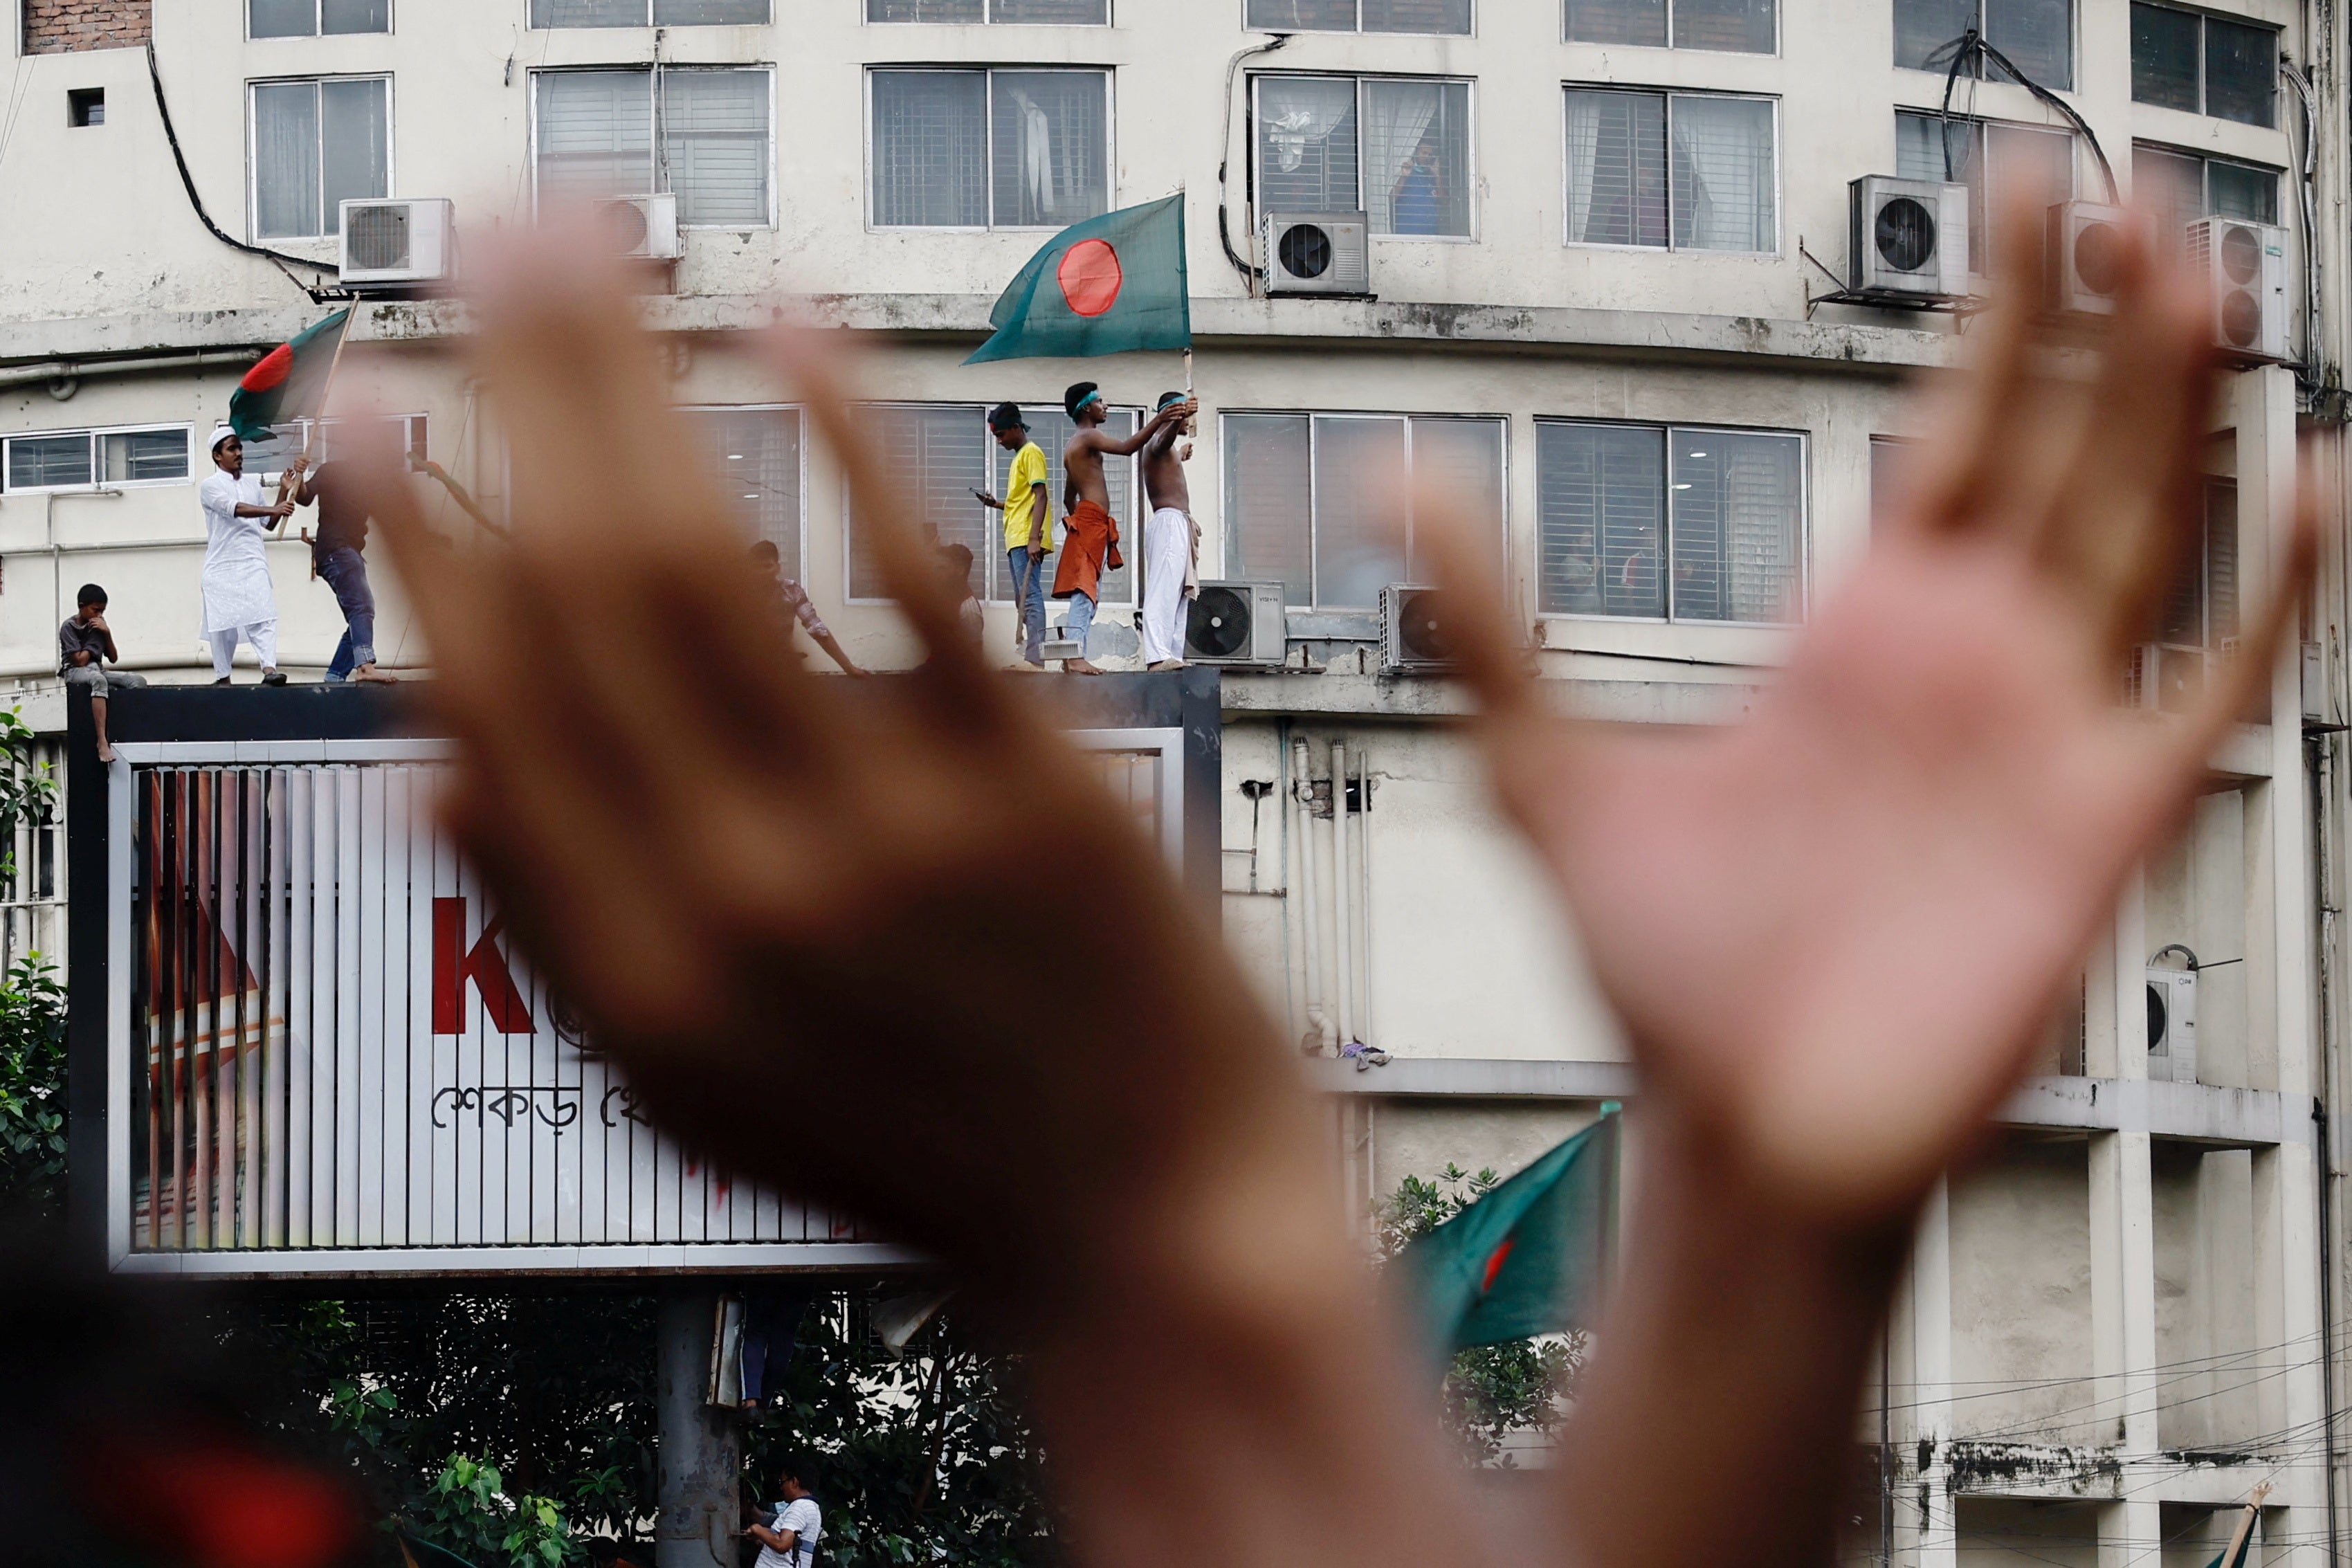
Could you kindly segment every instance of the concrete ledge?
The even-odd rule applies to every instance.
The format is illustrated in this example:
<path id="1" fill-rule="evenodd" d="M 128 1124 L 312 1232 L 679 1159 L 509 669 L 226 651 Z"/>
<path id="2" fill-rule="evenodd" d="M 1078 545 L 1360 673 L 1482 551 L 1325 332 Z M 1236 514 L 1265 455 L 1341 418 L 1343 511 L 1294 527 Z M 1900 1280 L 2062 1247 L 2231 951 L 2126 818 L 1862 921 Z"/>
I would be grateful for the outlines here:
<path id="1" fill-rule="evenodd" d="M 1405 719 L 1465 718 L 1475 710 L 1465 688 L 1457 680 L 1427 677 L 1386 678 L 1334 669 L 1317 672 L 1226 672 L 1222 679 L 1223 707 L 1227 715 L 1306 713 Z M 1602 721 L 1708 725 L 1729 723 L 1746 715 L 1758 690 L 1751 683 L 1546 678 L 1541 686 L 1566 715 Z"/>
<path id="2" fill-rule="evenodd" d="M 134 1252 L 112 1263 L 117 1275 L 232 1279 L 443 1277 L 455 1275 L 706 1274 L 895 1268 L 921 1265 L 921 1254 L 889 1243 L 692 1243 L 585 1245 L 495 1245 L 476 1247 Z"/>
<path id="3" fill-rule="evenodd" d="M 1311 1085 L 1321 1091 L 1395 1097 L 1448 1097 L 1580 1100 L 1625 1100 L 1634 1093 L 1634 1075 L 1630 1063 L 1482 1058 L 1395 1058 L 1388 1065 L 1360 1070 L 1347 1061 L 1311 1059 L 1305 1063 Z"/>

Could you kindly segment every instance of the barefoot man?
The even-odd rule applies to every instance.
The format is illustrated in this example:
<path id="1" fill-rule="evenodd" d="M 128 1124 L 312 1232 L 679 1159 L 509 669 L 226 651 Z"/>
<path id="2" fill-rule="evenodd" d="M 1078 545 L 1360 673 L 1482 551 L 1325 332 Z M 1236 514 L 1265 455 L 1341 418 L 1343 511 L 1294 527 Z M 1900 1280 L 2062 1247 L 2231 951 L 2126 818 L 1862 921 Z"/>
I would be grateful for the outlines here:
<path id="1" fill-rule="evenodd" d="M 1108 414 L 1097 383 L 1086 382 L 1073 384 L 1066 394 L 1066 410 L 1077 427 L 1065 449 L 1066 491 L 1065 543 L 1052 596 L 1069 601 L 1066 636 L 1079 646 L 1081 657 L 1064 660 L 1064 672 L 1090 675 L 1105 673 L 1083 655 L 1098 605 L 1101 573 L 1122 565 L 1116 522 L 1108 508 L 1108 491 L 1101 463 L 1105 456 L 1131 457 L 1165 426 L 1181 426 L 1198 407 L 1188 400 L 1164 405 L 1139 431 L 1125 439 L 1110 437 L 1101 428 Z"/>
<path id="2" fill-rule="evenodd" d="M 1142 478 L 1150 511 L 1145 526 L 1145 595 L 1141 631 L 1143 656 L 1150 670 L 1182 668 L 1186 604 L 1197 595 L 1198 525 L 1189 511 L 1189 488 L 1183 467 L 1192 452 L 1181 423 L 1162 426 L 1142 447 Z M 1157 406 L 1160 412 L 1176 405 L 1192 406 L 1183 392 L 1162 393 Z"/>

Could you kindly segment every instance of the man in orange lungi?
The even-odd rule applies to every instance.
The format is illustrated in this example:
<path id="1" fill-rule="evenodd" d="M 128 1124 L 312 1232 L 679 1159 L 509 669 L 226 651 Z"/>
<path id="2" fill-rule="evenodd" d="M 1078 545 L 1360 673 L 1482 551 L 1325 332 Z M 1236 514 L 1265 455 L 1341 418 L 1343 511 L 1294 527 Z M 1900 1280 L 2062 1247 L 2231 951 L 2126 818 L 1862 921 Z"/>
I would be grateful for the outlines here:
<path id="1" fill-rule="evenodd" d="M 1084 657 L 1087 637 L 1098 605 L 1102 572 L 1122 566 L 1117 522 L 1110 510 L 1102 462 L 1106 456 L 1130 457 L 1164 426 L 1191 418 L 1198 405 L 1189 400 L 1165 405 L 1130 437 L 1114 439 L 1100 430 L 1108 412 L 1096 383 L 1083 382 L 1068 387 L 1064 406 L 1077 428 L 1066 447 L 1065 539 L 1052 596 L 1068 601 L 1066 637 L 1079 645 L 1080 657 L 1064 660 L 1064 672 L 1097 676 L 1105 672 Z"/>

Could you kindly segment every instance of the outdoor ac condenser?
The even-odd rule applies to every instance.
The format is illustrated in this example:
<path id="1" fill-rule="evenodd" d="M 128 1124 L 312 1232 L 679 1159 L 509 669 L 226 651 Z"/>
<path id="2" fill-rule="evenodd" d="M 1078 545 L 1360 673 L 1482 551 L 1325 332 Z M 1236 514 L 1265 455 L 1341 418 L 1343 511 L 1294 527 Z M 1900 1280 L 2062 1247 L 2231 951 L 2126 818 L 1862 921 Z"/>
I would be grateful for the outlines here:
<path id="1" fill-rule="evenodd" d="M 612 255 L 629 259 L 676 259 L 682 254 L 675 195 L 660 194 L 611 198 L 593 204 L 598 231 L 608 238 Z"/>
<path id="2" fill-rule="evenodd" d="M 1286 591 L 1282 582 L 1203 581 L 1188 609 L 1183 657 L 1188 662 L 1221 665 L 1278 667 L 1286 655 Z"/>
<path id="3" fill-rule="evenodd" d="M 1383 646 L 1383 668 L 1391 672 L 1433 673 L 1452 668 L 1453 663 L 1444 591 L 1433 587 L 1405 584 L 1388 584 L 1381 592 L 1381 615 Z"/>
<path id="4" fill-rule="evenodd" d="M 346 199 L 339 203 L 340 276 L 342 284 L 358 288 L 414 285 L 448 280 L 454 273 L 454 231 L 452 202 L 439 198 Z"/>
<path id="5" fill-rule="evenodd" d="M 1883 176 L 1867 176 L 1851 182 L 1850 289 L 1894 305 L 1954 298 L 1967 293 L 1969 271 L 1969 204 L 1966 185 Z"/>
<path id="6" fill-rule="evenodd" d="M 1370 293 L 1367 216 L 1361 212 L 1308 214 L 1271 212 L 1264 219 L 1264 256 L 1268 294 L 1360 296 Z"/>
<path id="7" fill-rule="evenodd" d="M 2147 1076 L 2152 1079 L 2195 1083 L 2198 1074 L 2197 1027 L 2197 973 L 2193 970 L 2150 966 L 2146 972 L 2147 1007 L 2148 1051 Z"/>
<path id="8" fill-rule="evenodd" d="M 2077 314 L 2112 314 L 2115 310 L 2121 247 L 2128 215 L 2120 208 L 2088 202 L 2068 201 L 2046 208 L 2045 252 L 2048 259 L 2048 306 L 2055 311 Z"/>
<path id="9" fill-rule="evenodd" d="M 2289 357 L 2286 230 L 2277 226 L 2223 217 L 2204 217 L 2189 222 L 2185 235 L 2190 266 L 2209 279 L 2213 298 L 2215 342 L 2226 353 L 2242 363 L 2284 361 Z"/>

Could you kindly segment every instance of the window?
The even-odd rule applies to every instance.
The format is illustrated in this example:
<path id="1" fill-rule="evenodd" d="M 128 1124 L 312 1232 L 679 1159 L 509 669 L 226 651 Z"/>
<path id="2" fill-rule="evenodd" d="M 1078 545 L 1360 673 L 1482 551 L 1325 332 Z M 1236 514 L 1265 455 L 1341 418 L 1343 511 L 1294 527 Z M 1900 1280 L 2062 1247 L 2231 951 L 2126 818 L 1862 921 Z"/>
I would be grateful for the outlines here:
<path id="1" fill-rule="evenodd" d="M 1688 621 L 1771 623 L 1800 619 L 1803 609 L 1803 442 L 1798 436 L 1685 426 L 1637 426 L 1546 420 L 1538 422 L 1539 612 Z"/>
<path id="2" fill-rule="evenodd" d="M 576 200 L 663 192 L 675 194 L 681 225 L 739 228 L 768 226 L 773 223 L 771 208 L 771 76 L 765 68 L 663 68 L 659 70 L 541 71 L 536 74 L 534 137 L 539 198 Z"/>
<path id="3" fill-rule="evenodd" d="M 1874 436 L 1870 438 L 1869 501 L 1873 529 L 1889 521 L 1906 479 L 1907 465 L 1914 459 L 1909 454 L 1918 442 L 1909 437 Z"/>
<path id="4" fill-rule="evenodd" d="M 105 121 L 105 100 L 103 88 L 68 89 L 67 95 L 69 128 L 89 128 L 102 126 Z"/>
<path id="5" fill-rule="evenodd" d="M 352 454 L 345 434 L 354 429 L 381 430 L 394 443 L 394 450 L 404 451 L 419 464 L 427 458 L 427 417 L 425 414 L 370 416 L 319 421 L 307 418 L 289 421 L 270 426 L 267 437 L 246 442 L 246 466 L 247 473 L 272 474 L 281 471 L 289 460 L 308 451 L 315 462 Z"/>
<path id="6" fill-rule="evenodd" d="M 1367 212 L 1371 233 L 1390 237 L 1468 237 L 1472 235 L 1470 92 L 1468 82 L 1386 78 L 1263 76 L 1255 79 L 1257 209 L 1262 212 Z"/>
<path id="7" fill-rule="evenodd" d="M 1736 52 L 1772 53 L 1776 47 L 1776 0 L 1565 0 L 1565 37 L 1571 43 L 1658 47 Z"/>
<path id="8" fill-rule="evenodd" d="M 379 198 L 390 195 L 389 79 L 376 78 L 258 82 L 251 87 L 253 234 L 260 239 L 331 237 L 338 232 L 339 205 L 343 199 Z"/>
<path id="9" fill-rule="evenodd" d="M 985 601 L 1010 603 L 1013 594 L 1002 513 L 981 506 L 969 491 L 975 487 L 1003 495 L 1014 454 L 1002 450 L 985 426 L 986 405 L 883 405 L 866 409 L 888 470 L 901 479 L 909 515 L 919 519 L 942 543 L 962 543 L 974 552 L 972 591 Z M 1126 565 L 1101 577 L 1100 604 L 1125 606 L 1139 603 L 1137 563 L 1141 555 L 1136 458 L 1105 458 L 1104 468 L 1112 514 L 1119 525 Z M 1053 515 L 1060 520 L 1066 474 L 1061 457 L 1074 426 L 1058 407 L 1024 405 L 1032 438 L 1046 454 Z M 888 596 L 880 572 L 853 515 L 848 563 L 848 597 L 874 601 Z M 1137 409 L 1112 409 L 1105 429 L 1121 438 L 1137 429 Z"/>
<path id="10" fill-rule="evenodd" d="M 981 23 L 1109 26 L 1109 0 L 866 0 L 866 20 L 870 24 L 917 23 L 975 24 Z"/>
<path id="11" fill-rule="evenodd" d="M 1225 415 L 1223 419 L 1227 568 L 1235 578 L 1284 581 L 1289 605 L 1325 609 L 1376 610 L 1383 585 L 1417 580 L 1425 572 L 1410 523 L 1402 542 L 1393 536 L 1398 475 L 1440 487 L 1459 497 L 1466 509 L 1499 531 L 1503 523 L 1504 424 L 1500 419 L 1462 416 L 1289 413 Z"/>
<path id="12" fill-rule="evenodd" d="M 391 29 L 390 0 L 247 0 L 248 34 L 253 39 L 327 35 L 388 33 Z"/>
<path id="13" fill-rule="evenodd" d="M 1093 70 L 877 69 L 869 73 L 871 114 L 869 222 L 875 227 L 1044 228 L 1063 226 L 1109 210 L 1109 75 Z"/>
<path id="14" fill-rule="evenodd" d="M 2131 6 L 2132 98 L 2137 101 L 2266 127 L 2273 127 L 2280 48 L 2278 33 L 2273 29 L 2136 1 Z"/>
<path id="15" fill-rule="evenodd" d="M 2133 195 L 2156 214 L 2159 236 L 2175 246 L 2182 242 L 2187 223 L 2211 215 L 2268 224 L 2277 223 L 2278 173 L 2259 166 L 2137 143 L 2133 148 Z"/>
<path id="16" fill-rule="evenodd" d="M 185 482 L 191 472 L 191 431 L 188 426 L 42 433 L 5 437 L 0 473 L 8 492 L 92 486 Z"/>
<path id="17" fill-rule="evenodd" d="M 1247 0 L 1245 26 L 1251 29 L 1288 33 L 1303 31 L 1377 32 L 1466 36 L 1472 32 L 1472 0 Z"/>
<path id="18" fill-rule="evenodd" d="M 2167 587 L 2158 642 L 2171 647 L 2221 651 L 2239 636 L 2237 489 L 2233 479 L 2210 478 L 2205 480 L 2201 539 L 2196 553 L 2179 566 Z"/>
<path id="19" fill-rule="evenodd" d="M 1777 251 L 1775 115 L 1771 100 L 1572 88 L 1566 91 L 1567 237 L 1569 243 L 1756 252 Z"/>
<path id="20" fill-rule="evenodd" d="M 1895 0 L 1895 65 L 1943 72 L 1949 68 L 1953 47 L 1971 27 L 2041 87 L 2060 89 L 2072 89 L 2073 0 Z M 1973 60 L 1963 66 L 1963 74 L 1975 75 Z"/>
<path id="21" fill-rule="evenodd" d="M 534 28 L 551 28 L 723 25 L 767 25 L 771 20 L 769 0 L 530 0 L 529 25 Z"/>
<path id="22" fill-rule="evenodd" d="M 2071 132 L 2003 123 L 1955 119 L 1943 121 L 1935 113 L 1897 110 L 1897 174 L 1902 178 L 1965 184 L 1969 189 L 1969 259 L 1971 270 L 1982 274 L 1987 262 L 1990 214 L 2005 209 L 2016 192 L 2029 190 L 2036 208 L 2072 198 L 2074 191 L 2074 138 Z"/>
<path id="23" fill-rule="evenodd" d="M 686 409 L 688 426 L 730 511 L 737 517 L 747 537 L 771 542 L 777 547 L 784 576 L 798 581 L 802 575 L 803 488 L 803 426 L 799 409 L 771 406 Z"/>

